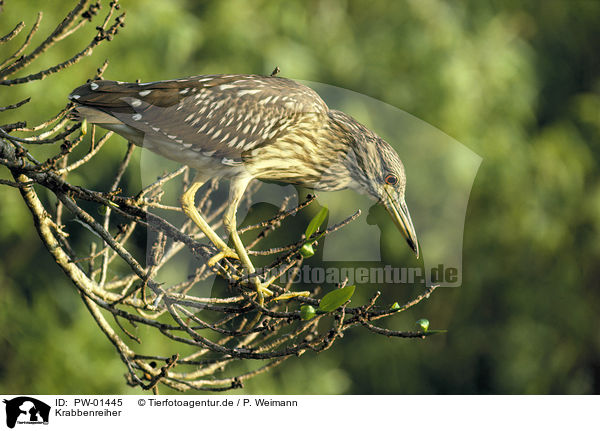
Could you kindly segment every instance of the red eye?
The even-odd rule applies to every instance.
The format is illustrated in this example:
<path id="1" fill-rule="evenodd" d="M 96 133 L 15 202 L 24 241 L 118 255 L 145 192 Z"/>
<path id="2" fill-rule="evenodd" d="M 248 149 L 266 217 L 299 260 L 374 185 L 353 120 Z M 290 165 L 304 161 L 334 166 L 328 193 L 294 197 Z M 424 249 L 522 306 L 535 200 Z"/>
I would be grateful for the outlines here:
<path id="1" fill-rule="evenodd" d="M 395 175 L 391 174 L 387 174 L 384 179 L 385 183 L 392 186 L 397 184 L 398 183 L 398 179 Z"/>

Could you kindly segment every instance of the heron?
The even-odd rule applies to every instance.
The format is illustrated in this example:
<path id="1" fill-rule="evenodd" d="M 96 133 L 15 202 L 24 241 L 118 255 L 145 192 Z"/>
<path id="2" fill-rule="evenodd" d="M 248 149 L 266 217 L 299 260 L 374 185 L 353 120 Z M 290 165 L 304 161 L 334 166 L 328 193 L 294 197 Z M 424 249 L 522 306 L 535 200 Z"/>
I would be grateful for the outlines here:
<path id="1" fill-rule="evenodd" d="M 314 90 L 293 80 L 281 77 L 244 74 L 218 74 L 142 83 L 94 80 L 76 88 L 68 97 L 76 106 L 76 115 L 90 123 L 115 132 L 136 145 L 195 169 L 197 175 L 181 197 L 181 209 L 200 229 L 219 251 L 207 261 L 211 267 L 224 258 L 238 259 L 245 270 L 254 275 L 256 270 L 237 232 L 236 211 L 249 183 L 254 179 L 301 186 L 315 190 L 336 191 L 349 188 L 372 197 L 384 205 L 411 249 L 419 258 L 419 245 L 411 217 L 405 201 L 406 179 L 405 168 L 396 151 L 383 139 L 346 113 L 330 108 Z M 213 230 L 196 208 L 195 197 L 199 189 L 212 178 L 225 178 L 229 180 L 229 197 L 222 221 L 232 243 L 233 249 Z M 263 281 L 256 275 L 251 279 L 261 302 L 274 293 L 268 288 L 275 278 Z"/>

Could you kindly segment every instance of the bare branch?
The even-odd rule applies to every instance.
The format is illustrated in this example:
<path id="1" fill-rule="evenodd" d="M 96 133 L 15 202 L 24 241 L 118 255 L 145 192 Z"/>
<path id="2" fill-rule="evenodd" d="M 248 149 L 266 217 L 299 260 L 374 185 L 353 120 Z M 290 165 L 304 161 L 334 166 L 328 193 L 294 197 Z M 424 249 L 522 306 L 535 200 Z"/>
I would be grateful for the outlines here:
<path id="1" fill-rule="evenodd" d="M 15 104 L 4 106 L 6 107 L 0 107 L 0 112 L 12 109 L 16 109 L 25 104 L 29 102 L 31 98 L 27 98 Z"/>
<path id="2" fill-rule="evenodd" d="M 0 44 L 5 43 L 9 41 L 19 34 L 22 29 L 23 29 L 25 25 L 26 24 L 22 21 L 17 24 L 13 30 L 6 35 L 2 37 L 0 37 Z"/>
<path id="3" fill-rule="evenodd" d="M 8 76 L 24 68 L 37 58 L 55 43 L 57 39 L 61 37 L 69 28 L 72 23 L 81 12 L 86 8 L 90 1 L 91 0 L 80 0 L 76 6 L 71 10 L 63 20 L 49 36 L 30 54 L 22 57 L 7 68 L 0 70 L 0 78 Z M 37 26 L 41 20 L 41 12 L 36 22 Z"/>
<path id="4" fill-rule="evenodd" d="M 41 80 L 52 74 L 56 73 L 69 67 L 79 62 L 84 57 L 90 55 L 94 48 L 100 44 L 104 40 L 112 40 L 112 38 L 117 32 L 123 22 L 124 14 L 122 14 L 116 19 L 114 24 L 105 31 L 102 28 L 92 41 L 82 50 L 69 59 L 61 63 L 36 73 L 28 75 L 24 77 L 10 80 L 4 80 L 0 81 L 0 85 L 13 86 L 11 85 L 23 84 L 32 81 Z M 10 74 L 8 72 L 4 73 L 0 70 L 0 76 L 6 76 Z"/>
<path id="5" fill-rule="evenodd" d="M 32 28 L 26 37 L 22 45 L 11 55 L 3 61 L 0 65 L 0 77 L 4 76 L 3 72 L 6 65 L 10 63 L 14 59 L 20 56 L 30 44 L 33 37 L 38 30 L 43 16 L 40 11 L 37 16 L 36 21 L 32 27 Z"/>

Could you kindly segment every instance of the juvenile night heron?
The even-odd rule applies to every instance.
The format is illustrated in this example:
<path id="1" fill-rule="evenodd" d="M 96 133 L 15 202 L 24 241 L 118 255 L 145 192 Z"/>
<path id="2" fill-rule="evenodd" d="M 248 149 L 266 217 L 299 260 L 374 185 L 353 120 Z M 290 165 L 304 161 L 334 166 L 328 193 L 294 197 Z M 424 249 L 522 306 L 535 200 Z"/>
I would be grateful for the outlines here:
<path id="1" fill-rule="evenodd" d="M 167 158 L 195 168 L 197 176 L 181 198 L 182 208 L 221 252 L 208 261 L 211 266 L 224 257 L 237 258 L 250 273 L 256 272 L 236 230 L 236 211 L 248 183 L 253 179 L 300 185 L 317 190 L 334 191 L 349 188 L 368 194 L 383 203 L 417 257 L 419 253 L 417 238 L 405 201 L 406 176 L 401 160 L 389 144 L 347 114 L 329 108 L 315 91 L 292 80 L 273 76 L 243 75 L 206 75 L 181 79 L 142 83 L 129 83 L 101 80 L 90 82 L 74 90 L 68 98 L 77 103 L 78 115 L 90 122 L 116 132 L 132 142 Z M 219 237 L 197 211 L 194 200 L 196 192 L 207 180 L 215 177 L 224 177 L 230 180 L 229 202 L 222 221 L 234 245 L 234 251 Z M 252 280 L 261 299 L 272 294 L 268 287 L 272 280 L 262 282 L 256 277 Z"/>

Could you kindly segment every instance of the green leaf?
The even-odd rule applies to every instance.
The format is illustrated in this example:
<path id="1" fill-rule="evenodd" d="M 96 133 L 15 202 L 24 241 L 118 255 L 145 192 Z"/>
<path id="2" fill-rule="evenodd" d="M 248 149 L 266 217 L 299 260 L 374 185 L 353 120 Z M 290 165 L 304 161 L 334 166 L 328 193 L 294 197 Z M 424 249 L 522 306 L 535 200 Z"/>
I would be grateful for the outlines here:
<path id="1" fill-rule="evenodd" d="M 309 305 L 302 305 L 300 309 L 300 315 L 301 319 L 305 320 L 309 320 L 313 318 L 316 314 L 316 311 L 313 306 Z"/>
<path id="2" fill-rule="evenodd" d="M 320 302 L 319 308 L 321 311 L 328 312 L 333 311 L 345 303 L 351 298 L 354 293 L 355 289 L 354 285 L 338 289 L 336 289 L 330 292 L 323 297 Z"/>
<path id="3" fill-rule="evenodd" d="M 306 257 L 310 257 L 314 255 L 315 253 L 312 244 L 306 243 L 301 247 L 300 251 L 301 255 L 306 258 Z"/>
<path id="4" fill-rule="evenodd" d="M 305 231 L 305 235 L 307 239 L 316 232 L 323 223 L 327 217 L 328 213 L 328 207 L 322 207 L 318 213 L 313 217 Z"/>
<path id="5" fill-rule="evenodd" d="M 390 306 L 390 310 L 393 311 L 399 310 L 401 308 L 399 304 L 397 303 L 399 302 L 395 302 Z"/>
<path id="6" fill-rule="evenodd" d="M 418 320 L 417 319 L 416 324 L 424 331 L 422 332 L 427 332 L 429 328 L 429 323 L 428 319 L 423 318 Z"/>
<path id="7" fill-rule="evenodd" d="M 327 207 L 322 207 L 318 213 L 313 217 L 305 231 L 305 235 L 307 239 L 316 232 L 321 225 L 325 220 L 327 216 L 328 212 Z M 312 244 L 322 237 L 323 235 L 322 233 L 321 235 L 305 242 L 300 250 L 300 254 L 305 258 L 313 256 L 315 253 Z"/>

